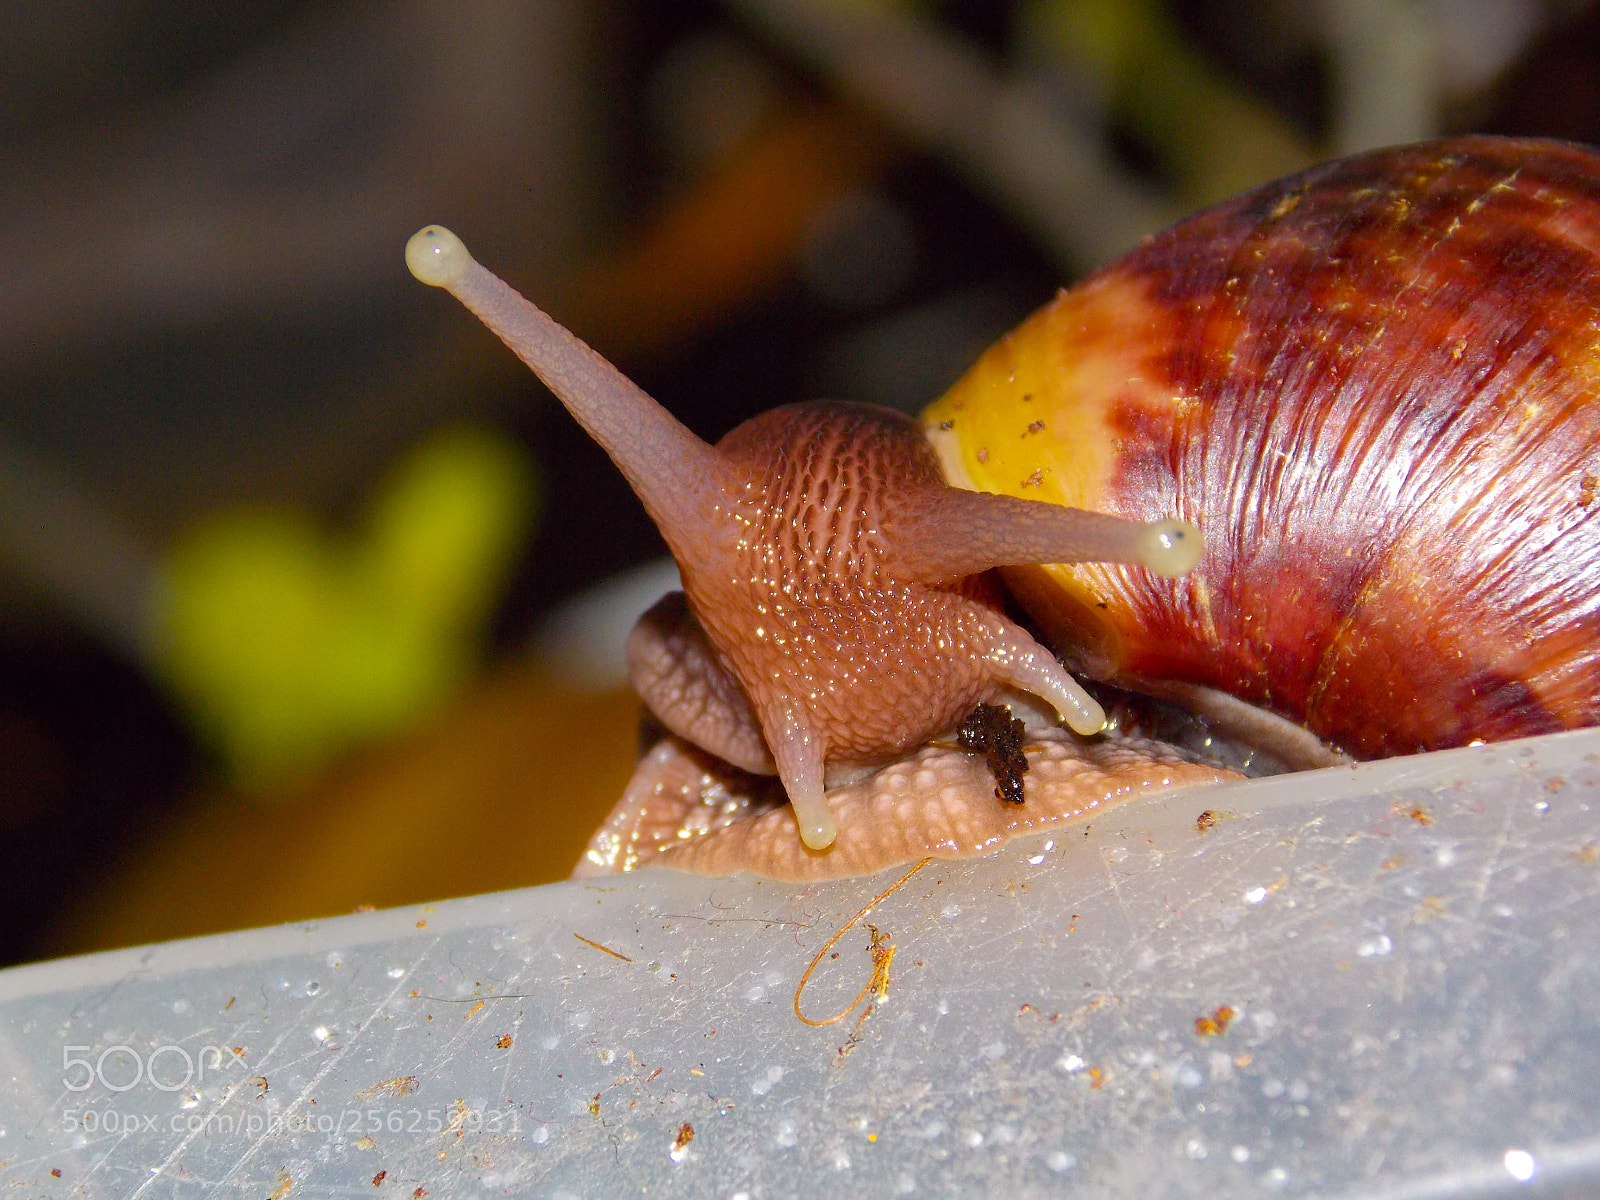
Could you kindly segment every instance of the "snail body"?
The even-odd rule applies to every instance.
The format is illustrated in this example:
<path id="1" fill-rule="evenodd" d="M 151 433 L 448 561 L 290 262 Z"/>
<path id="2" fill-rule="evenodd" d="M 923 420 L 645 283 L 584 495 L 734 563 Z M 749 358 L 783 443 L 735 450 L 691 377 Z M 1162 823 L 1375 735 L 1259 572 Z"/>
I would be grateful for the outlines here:
<path id="1" fill-rule="evenodd" d="M 978 576 L 999 564 L 1112 558 L 1175 574 L 1191 568 L 1200 551 L 1199 531 L 1180 521 L 1138 521 L 949 486 L 916 422 L 887 410 L 840 404 L 791 405 L 757 416 L 709 447 L 595 353 L 474 260 L 453 233 L 431 225 L 410 239 L 406 260 L 420 280 L 447 288 L 524 359 L 618 464 L 660 529 L 683 575 L 686 608 L 651 611 L 629 641 L 630 673 L 643 699 L 666 727 L 746 771 L 778 775 L 807 849 L 826 851 L 838 834 L 826 794 L 830 771 L 880 767 L 955 725 L 974 705 L 1016 690 L 1041 699 L 1080 734 L 1100 731 L 1105 713 L 1053 655 L 1001 611 Z"/>
<path id="2" fill-rule="evenodd" d="M 589 854 L 589 870 L 624 869 L 669 846 L 676 865 L 800 877 L 871 870 L 922 853 L 963 853 L 1149 787 L 1204 778 L 1163 748 L 1039 731 L 1025 805 L 1001 805 L 990 780 L 960 752 L 928 745 L 978 703 L 1036 696 L 1082 735 L 1099 729 L 1104 715 L 1052 655 L 1004 613 L 988 568 L 1001 567 L 1015 595 L 1076 671 L 1123 686 L 1297 727 L 1363 758 L 1600 722 L 1600 528 L 1592 518 L 1600 465 L 1600 157 L 1576 147 L 1475 137 L 1357 156 L 1254 191 L 1182 222 L 1055 301 L 989 351 L 922 422 L 852 405 L 794 405 L 754 419 L 709 448 L 570 335 L 472 261 L 452 235 L 429 226 L 407 248 L 414 273 L 455 293 L 543 378 L 627 474 L 679 562 L 687 592 L 647 613 L 629 645 L 634 682 L 674 737 L 651 754 Z M 771 807 L 773 771 L 795 815 Z"/>

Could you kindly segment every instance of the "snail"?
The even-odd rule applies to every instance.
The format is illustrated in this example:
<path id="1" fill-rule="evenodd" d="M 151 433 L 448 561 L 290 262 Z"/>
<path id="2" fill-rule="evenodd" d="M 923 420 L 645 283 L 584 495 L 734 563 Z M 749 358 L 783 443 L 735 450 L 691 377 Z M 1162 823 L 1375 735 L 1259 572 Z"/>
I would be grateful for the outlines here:
<path id="1" fill-rule="evenodd" d="M 535 370 L 620 466 L 680 561 L 686 588 L 645 615 L 629 646 L 639 693 L 672 735 L 651 751 L 580 870 L 625 869 L 659 850 L 673 865 L 799 878 L 865 871 L 924 854 L 976 852 L 1014 833 L 1152 786 L 1228 777 L 1139 738 L 1094 739 L 1105 713 L 1059 661 L 1005 612 L 992 567 L 1076 673 L 1177 701 L 1304 764 L 1405 753 L 1600 722 L 1600 228 L 1600 155 L 1562 143 L 1471 137 L 1362 154 L 1267 185 L 1180 222 L 1050 303 L 988 351 L 921 421 L 849 404 L 792 405 L 757 417 L 707 447 L 607 363 L 473 261 L 453 234 L 428 226 L 406 248 L 414 274 L 455 294 Z M 999 698 L 1030 714 L 1030 771 L 1022 806 L 999 803 L 980 763 L 942 740 L 975 704 Z"/>

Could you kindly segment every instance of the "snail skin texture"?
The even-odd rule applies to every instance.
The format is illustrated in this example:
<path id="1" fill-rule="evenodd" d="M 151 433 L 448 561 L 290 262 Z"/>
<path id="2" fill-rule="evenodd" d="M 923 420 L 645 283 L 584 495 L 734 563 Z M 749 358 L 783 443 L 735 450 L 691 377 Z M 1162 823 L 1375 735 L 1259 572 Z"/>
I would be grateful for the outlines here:
<path id="1" fill-rule="evenodd" d="M 1600 481 L 1595 395 L 1600 376 L 1600 161 L 1589 150 L 1553 143 L 1470 138 L 1381 151 L 1316 168 L 1201 212 L 1055 300 L 989 351 L 922 420 L 849 404 L 792 405 L 757 417 L 708 447 L 588 348 L 472 260 L 455 236 L 431 226 L 412 237 L 406 259 L 420 280 L 451 290 L 541 377 L 626 474 L 678 560 L 686 588 L 641 619 L 628 648 L 634 685 L 670 734 L 646 758 L 577 873 L 625 870 L 653 859 L 692 870 L 812 878 L 867 872 L 919 856 L 975 854 L 1013 836 L 1155 787 L 1232 777 L 1142 737 L 1093 737 L 1105 714 L 1054 656 L 1004 614 L 992 567 L 1078 672 L 1183 702 L 1304 762 L 1331 761 L 1323 742 L 1366 758 L 1596 723 L 1600 553 L 1592 507 Z M 1031 717 L 1024 804 L 1001 803 L 981 756 L 962 754 L 950 733 L 975 704 L 998 700 Z"/>

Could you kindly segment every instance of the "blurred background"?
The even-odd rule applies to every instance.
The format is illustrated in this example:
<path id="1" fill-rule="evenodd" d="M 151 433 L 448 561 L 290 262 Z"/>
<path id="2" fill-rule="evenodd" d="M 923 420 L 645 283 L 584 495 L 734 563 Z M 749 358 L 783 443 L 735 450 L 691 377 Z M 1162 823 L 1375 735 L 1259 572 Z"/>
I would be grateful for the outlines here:
<path id="1" fill-rule="evenodd" d="M 761 0 L 649 5 L 628 0 L 241 0 L 224 7 L 151 0 L 12 0 L 0 15 L 0 782 L 0 963 L 562 879 L 626 781 L 637 746 L 638 708 L 621 679 L 620 640 L 634 616 L 672 584 L 660 540 L 614 469 L 551 398 L 453 302 L 408 277 L 401 255 L 408 234 L 434 220 L 624 369 L 708 440 L 769 405 L 822 395 L 917 409 L 936 397 L 987 344 L 1064 285 L 1186 211 L 1328 156 L 1467 129 L 1600 141 L 1600 11 L 1579 0 L 1024 0 L 1009 3 Z"/>

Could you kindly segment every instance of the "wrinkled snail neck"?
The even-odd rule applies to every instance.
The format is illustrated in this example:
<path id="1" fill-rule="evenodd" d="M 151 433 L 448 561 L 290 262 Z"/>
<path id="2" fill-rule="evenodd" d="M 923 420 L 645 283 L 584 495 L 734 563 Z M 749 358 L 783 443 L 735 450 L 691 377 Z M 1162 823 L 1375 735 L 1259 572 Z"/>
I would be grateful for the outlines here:
<path id="1" fill-rule="evenodd" d="M 817 851 L 830 846 L 836 833 L 823 785 L 830 745 L 853 746 L 856 758 L 889 757 L 940 732 L 929 715 L 977 700 L 992 684 L 1013 687 L 1043 697 L 1077 733 L 1095 733 L 1105 721 L 1098 703 L 1028 634 L 994 614 L 965 621 L 906 590 L 891 599 L 878 578 L 938 588 L 1000 565 L 1090 561 L 1133 562 L 1169 576 L 1189 571 L 1202 551 L 1199 530 L 1183 521 L 1141 523 L 1035 501 L 968 491 L 943 484 L 921 431 L 900 414 L 849 406 L 780 410 L 737 429 L 719 448 L 706 445 L 594 351 L 477 263 L 451 232 L 432 225 L 413 235 L 405 250 L 409 267 L 420 281 L 447 289 L 506 343 L 553 391 L 626 475 L 684 569 L 685 590 L 698 615 L 721 634 L 720 653 L 697 658 L 702 686 L 663 688 L 656 697 L 666 709 L 692 698 L 679 716 L 709 733 L 705 748 L 727 759 L 735 735 L 758 734 L 771 751 L 806 845 Z M 825 609 L 828 628 L 856 631 L 836 639 L 844 654 L 873 628 L 881 635 L 905 635 L 905 655 L 886 677 L 872 662 L 815 661 L 798 671 L 791 651 L 748 653 L 781 611 L 811 605 Z M 929 664 L 911 659 L 958 643 L 976 667 L 967 682 L 923 699 L 862 742 L 862 715 Z M 882 535 L 883 551 L 875 566 L 860 565 L 873 555 L 827 554 L 833 536 Z M 753 551 L 749 543 L 761 512 L 783 514 Z M 827 574 L 825 586 L 808 588 L 784 570 Z M 813 468 L 786 475 L 782 467 L 818 456 Z M 686 726 L 651 704 L 667 726 L 681 733 Z M 829 692 L 847 692 L 852 698 L 841 707 L 827 702 Z M 851 430 L 871 435 L 850 450 Z"/>

